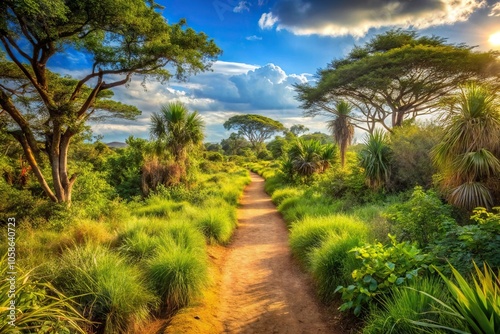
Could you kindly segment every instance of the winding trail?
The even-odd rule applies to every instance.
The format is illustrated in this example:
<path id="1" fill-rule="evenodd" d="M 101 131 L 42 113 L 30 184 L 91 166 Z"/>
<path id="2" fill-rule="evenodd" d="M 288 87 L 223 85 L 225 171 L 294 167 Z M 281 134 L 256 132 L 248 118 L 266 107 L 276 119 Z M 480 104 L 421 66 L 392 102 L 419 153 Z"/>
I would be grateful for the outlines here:
<path id="1" fill-rule="evenodd" d="M 288 244 L 288 231 L 285 223 L 268 195 L 264 192 L 264 180 L 256 174 L 251 173 L 252 183 L 245 189 L 238 211 L 239 226 L 235 233 L 222 268 L 222 275 L 219 299 L 221 303 L 217 318 L 223 323 L 224 333 L 288 333 L 292 334 L 341 333 L 338 329 L 333 328 L 335 322 L 325 308 L 320 306 L 315 297 L 311 281 L 308 275 L 300 270 L 299 266 L 292 257 Z"/>

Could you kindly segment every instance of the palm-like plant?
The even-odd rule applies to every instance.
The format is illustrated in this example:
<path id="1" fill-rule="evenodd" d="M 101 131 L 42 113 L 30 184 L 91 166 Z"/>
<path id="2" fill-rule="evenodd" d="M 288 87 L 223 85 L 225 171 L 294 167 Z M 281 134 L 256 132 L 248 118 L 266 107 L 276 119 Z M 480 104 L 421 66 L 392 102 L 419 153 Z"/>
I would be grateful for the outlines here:
<path id="1" fill-rule="evenodd" d="M 349 116 L 353 108 L 347 101 L 341 101 L 337 103 L 335 111 L 335 118 L 329 121 L 327 125 L 329 130 L 333 133 L 334 138 L 335 142 L 339 145 L 341 158 L 341 166 L 344 167 L 345 165 L 345 155 L 348 147 L 352 142 L 354 135 L 354 125 L 350 122 L 350 118 Z"/>
<path id="2" fill-rule="evenodd" d="M 433 161 L 441 171 L 443 176 L 443 188 L 449 192 L 448 200 L 456 206 L 471 210 L 478 206 L 489 207 L 493 204 L 491 189 L 499 186 L 494 184 L 500 173 L 500 110 L 495 94 L 482 86 L 471 84 L 463 88 L 452 105 L 451 113 L 445 118 L 444 135 L 441 142 L 433 149 Z"/>
<path id="3" fill-rule="evenodd" d="M 310 176 L 319 171 L 322 166 L 322 158 L 321 156 L 322 152 L 322 148 L 321 144 L 317 141 L 311 140 L 307 141 L 298 139 L 292 146 L 289 152 L 289 156 L 292 160 L 293 168 L 299 175 L 304 176 Z"/>
<path id="4" fill-rule="evenodd" d="M 382 130 L 376 130 L 370 134 L 364 144 L 364 147 L 360 153 L 360 164 L 363 169 L 368 185 L 374 189 L 378 189 L 385 185 L 388 182 L 390 174 L 390 164 L 391 152 L 388 143 L 388 137 Z"/>

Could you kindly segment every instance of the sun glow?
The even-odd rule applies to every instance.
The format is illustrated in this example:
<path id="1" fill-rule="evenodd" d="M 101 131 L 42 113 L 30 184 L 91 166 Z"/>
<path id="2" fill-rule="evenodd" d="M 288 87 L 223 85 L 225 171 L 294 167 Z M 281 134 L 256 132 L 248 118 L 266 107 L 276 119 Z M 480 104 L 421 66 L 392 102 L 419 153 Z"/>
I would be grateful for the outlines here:
<path id="1" fill-rule="evenodd" d="M 494 32 L 491 36 L 490 34 L 489 40 L 490 44 L 494 45 L 495 46 L 500 46 L 500 31 L 499 31 L 495 33 Z"/>

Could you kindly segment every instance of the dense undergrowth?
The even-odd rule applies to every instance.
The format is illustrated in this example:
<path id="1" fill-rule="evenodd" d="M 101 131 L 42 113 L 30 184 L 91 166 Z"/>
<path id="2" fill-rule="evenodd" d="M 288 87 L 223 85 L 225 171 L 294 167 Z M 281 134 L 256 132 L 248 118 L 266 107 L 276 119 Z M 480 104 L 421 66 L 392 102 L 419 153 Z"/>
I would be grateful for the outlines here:
<path id="1" fill-rule="evenodd" d="M 481 267 L 485 262 L 498 270 L 500 255 L 493 248 L 500 249 L 500 214 L 479 209 L 469 218 L 443 202 L 434 191 L 417 187 L 408 192 L 388 192 L 369 189 L 355 163 L 356 155 L 350 152 L 347 157 L 352 163 L 345 169 L 335 168 L 309 179 L 290 180 L 281 164 L 270 162 L 250 163 L 249 168 L 266 178 L 266 190 L 271 196 L 288 225 L 290 231 L 289 242 L 294 255 L 315 280 L 318 296 L 327 304 L 342 304 L 339 309 L 352 312 L 362 320 L 354 331 L 366 333 L 447 333 L 455 331 L 470 332 L 470 322 L 475 322 L 485 314 L 491 316 L 490 306 L 479 306 L 469 318 L 451 312 L 460 303 L 452 288 L 436 272 L 442 272 L 445 278 L 453 272 L 461 272 L 465 278 L 460 289 L 475 289 L 471 279 L 475 261 Z M 479 277 L 479 286 L 489 286 L 493 292 L 481 302 L 479 297 L 463 297 L 462 303 L 469 304 L 480 303 L 499 305 L 494 273 L 485 267 L 483 271 L 478 270 L 474 277 Z M 494 328 L 498 325 L 492 319 Z"/>
<path id="2" fill-rule="evenodd" d="M 51 209 L 50 218 L 45 220 L 36 212 L 23 208 L 24 217 L 18 216 L 16 247 L 17 270 L 25 280 L 17 283 L 19 289 L 26 288 L 18 301 L 17 309 L 27 313 L 17 316 L 18 333 L 59 333 L 128 333 L 139 332 L 152 316 L 166 318 L 196 299 L 211 282 L 206 244 L 228 244 L 237 224 L 236 205 L 245 185 L 250 182 L 248 171 L 231 163 L 218 162 L 208 164 L 198 171 L 196 181 L 186 186 L 160 187 L 146 198 L 135 197 L 126 202 L 118 199 L 106 199 L 103 194 L 94 194 L 95 201 L 76 201 L 71 209 Z M 2 287 L 10 284 L 5 278 L 2 282 L 0 333 L 12 333 L 5 310 L 10 299 Z M 92 182 L 92 178 L 86 182 L 97 191 L 102 189 L 101 185 Z M 25 196 L 31 201 L 37 201 L 26 192 L 15 191 L 16 195 Z M 2 243 L 0 251 L 7 252 L 7 245 Z M 43 210 L 35 205 L 32 210 Z"/>

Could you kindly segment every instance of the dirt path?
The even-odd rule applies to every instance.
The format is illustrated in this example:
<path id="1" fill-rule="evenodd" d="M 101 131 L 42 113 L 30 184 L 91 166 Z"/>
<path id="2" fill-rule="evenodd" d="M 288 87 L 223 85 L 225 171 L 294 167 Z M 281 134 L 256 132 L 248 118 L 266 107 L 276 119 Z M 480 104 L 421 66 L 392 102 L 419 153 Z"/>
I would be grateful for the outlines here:
<path id="1" fill-rule="evenodd" d="M 225 333 L 288 333 L 293 334 L 308 333 L 338 333 L 332 327 L 333 319 L 329 318 L 325 309 L 318 305 L 308 275 L 300 270 L 298 265 L 292 257 L 288 245 L 288 233 L 285 223 L 268 195 L 264 191 L 264 181 L 260 176 L 251 173 L 252 183 L 245 189 L 238 212 L 239 227 L 229 248 L 222 271 L 220 298 L 221 303 L 218 317 L 223 323 Z"/>

